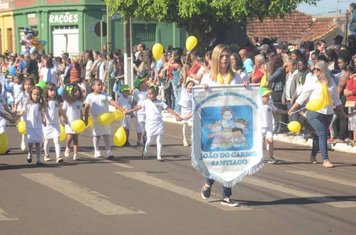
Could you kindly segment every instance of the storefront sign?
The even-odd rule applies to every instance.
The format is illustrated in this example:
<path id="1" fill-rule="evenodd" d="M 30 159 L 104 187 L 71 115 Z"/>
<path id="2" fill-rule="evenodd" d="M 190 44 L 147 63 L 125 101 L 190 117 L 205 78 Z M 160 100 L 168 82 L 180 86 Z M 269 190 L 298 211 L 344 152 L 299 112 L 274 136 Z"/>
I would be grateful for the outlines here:
<path id="1" fill-rule="evenodd" d="M 79 16 L 78 13 L 64 13 L 60 14 L 53 14 L 49 15 L 49 24 L 77 24 L 79 20 Z"/>

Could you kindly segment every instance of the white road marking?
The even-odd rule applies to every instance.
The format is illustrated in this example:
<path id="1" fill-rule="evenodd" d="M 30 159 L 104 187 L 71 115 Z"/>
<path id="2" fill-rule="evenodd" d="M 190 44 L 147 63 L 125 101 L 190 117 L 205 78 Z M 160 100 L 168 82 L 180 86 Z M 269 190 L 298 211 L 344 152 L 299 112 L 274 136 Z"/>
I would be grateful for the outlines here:
<path id="1" fill-rule="evenodd" d="M 291 187 L 291 186 L 268 180 L 269 181 L 254 177 L 247 177 L 242 181 L 245 183 L 259 187 L 263 187 L 272 190 L 280 192 L 302 198 L 305 198 L 309 200 L 315 201 L 315 202 L 327 204 L 327 205 L 339 208 L 347 208 L 356 207 L 356 202 L 345 201 L 338 201 L 325 194 L 305 191 L 294 188 Z"/>
<path id="2" fill-rule="evenodd" d="M 128 169 L 133 169 L 133 167 L 127 164 L 119 163 L 110 163 L 113 165 Z"/>
<path id="3" fill-rule="evenodd" d="M 18 218 L 11 218 L 7 217 L 7 213 L 4 209 L 0 208 L 0 221 L 9 221 L 18 220 Z"/>
<path id="4" fill-rule="evenodd" d="M 349 179 L 344 179 L 333 176 L 329 176 L 324 174 L 320 174 L 315 172 L 305 171 L 287 171 L 287 172 L 295 174 L 313 178 L 316 179 L 330 182 L 339 184 L 356 188 L 356 182 Z"/>
<path id="5" fill-rule="evenodd" d="M 31 173 L 29 174 L 22 174 L 27 178 L 61 193 L 66 196 L 80 203 L 81 204 L 93 209 L 98 212 L 104 215 L 113 215 L 136 214 L 144 214 L 145 212 L 117 205 L 106 199 L 107 197 L 99 193 L 78 185 L 68 180 L 65 180 L 55 176 L 51 173 Z"/>
<path id="6" fill-rule="evenodd" d="M 248 210 L 253 210 L 249 208 L 244 206 L 234 207 L 227 207 L 220 205 L 220 200 L 218 199 L 215 200 L 219 202 L 217 203 L 211 203 L 213 202 L 207 200 L 203 200 L 201 197 L 200 192 L 198 192 L 181 187 L 174 184 L 155 177 L 151 176 L 144 172 L 116 172 L 116 174 L 132 179 L 163 189 L 180 195 L 194 200 L 207 205 L 213 206 L 217 208 L 225 211 Z"/>
<path id="7" fill-rule="evenodd" d="M 133 167 L 127 164 L 121 163 L 113 162 L 109 160 L 103 159 L 102 162 L 106 162 L 116 166 L 122 167 L 123 168 L 132 169 Z M 80 152 L 80 155 L 86 156 L 90 158 L 93 158 L 93 154 L 91 154 L 84 152 Z"/>

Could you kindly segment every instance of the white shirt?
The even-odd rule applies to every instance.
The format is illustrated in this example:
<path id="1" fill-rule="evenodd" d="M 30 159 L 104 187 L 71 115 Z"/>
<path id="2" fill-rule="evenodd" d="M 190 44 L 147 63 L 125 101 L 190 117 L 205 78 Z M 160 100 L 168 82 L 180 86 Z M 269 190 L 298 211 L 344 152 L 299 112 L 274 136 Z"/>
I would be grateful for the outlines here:
<path id="1" fill-rule="evenodd" d="M 260 112 L 261 127 L 264 128 L 273 128 L 273 113 L 271 112 L 275 112 L 277 109 L 273 103 L 271 98 L 267 104 L 262 104 Z"/>
<path id="2" fill-rule="evenodd" d="M 131 109 L 132 97 L 128 96 L 130 97 L 124 97 L 123 95 L 121 96 L 117 99 L 117 103 L 126 110 L 130 110 Z"/>
<path id="3" fill-rule="evenodd" d="M 105 93 L 98 94 L 92 93 L 90 93 L 86 98 L 84 102 L 84 103 L 89 105 L 90 107 L 90 113 L 94 120 L 95 119 L 96 120 L 99 115 L 103 113 L 109 112 L 109 102 L 112 98 L 112 97 Z"/>
<path id="4" fill-rule="evenodd" d="M 51 125 L 55 126 L 59 124 L 60 121 L 59 116 L 59 102 L 55 100 L 49 100 L 47 103 L 47 108 L 46 106 L 45 111 L 46 125 Z"/>
<path id="5" fill-rule="evenodd" d="M 72 122 L 76 120 L 81 119 L 81 109 L 83 101 L 77 100 L 76 101 L 72 103 L 68 103 L 67 101 L 64 101 L 62 106 L 63 110 L 67 111 L 66 112 L 66 115 L 68 119 L 68 123 L 70 124 Z"/>
<path id="6" fill-rule="evenodd" d="M 168 107 L 167 104 L 160 100 L 150 101 L 152 100 L 146 99 L 146 100 L 142 102 L 141 106 L 144 111 L 145 109 L 146 121 L 153 121 L 162 120 L 162 116 L 161 112 L 167 108 Z M 152 110 L 155 108 L 156 108 L 156 110 Z"/>
<path id="7" fill-rule="evenodd" d="M 57 71 L 56 67 L 50 68 L 50 72 L 51 75 L 49 80 L 48 81 L 47 74 L 48 76 L 48 71 L 49 69 L 46 67 L 42 67 L 44 68 L 41 68 L 40 72 L 40 76 L 42 76 L 42 80 L 46 82 L 50 82 L 56 86 L 57 86 L 58 82 L 57 75 Z"/>
<path id="8" fill-rule="evenodd" d="M 200 83 L 201 84 L 205 84 L 209 86 L 212 86 L 221 85 L 216 82 L 218 81 L 213 81 L 211 80 L 210 73 L 209 74 L 205 74 L 202 79 Z M 242 84 L 244 82 L 242 78 L 241 78 L 239 74 L 235 73 L 234 73 L 230 83 L 226 85 L 231 85 Z M 223 78 L 225 81 L 224 77 Z"/>
<path id="9" fill-rule="evenodd" d="M 306 79 L 306 80 L 303 86 L 301 94 L 299 96 L 296 101 L 299 105 L 302 105 L 309 97 L 309 100 L 320 99 L 321 92 L 322 88 L 322 85 L 319 80 L 315 75 L 314 75 Z M 329 115 L 334 113 L 333 108 L 335 106 L 341 105 L 341 102 L 339 96 L 337 92 L 336 85 L 332 78 L 331 80 L 330 78 L 328 89 L 330 93 L 333 104 L 319 110 L 316 112 Z"/>
<path id="10" fill-rule="evenodd" d="M 290 72 L 287 74 L 285 87 L 286 91 L 286 100 L 289 101 L 290 101 L 292 97 L 291 98 L 290 90 L 291 84 L 296 73 L 297 75 L 298 71 L 299 70 L 294 70 L 292 74 L 292 72 Z"/>

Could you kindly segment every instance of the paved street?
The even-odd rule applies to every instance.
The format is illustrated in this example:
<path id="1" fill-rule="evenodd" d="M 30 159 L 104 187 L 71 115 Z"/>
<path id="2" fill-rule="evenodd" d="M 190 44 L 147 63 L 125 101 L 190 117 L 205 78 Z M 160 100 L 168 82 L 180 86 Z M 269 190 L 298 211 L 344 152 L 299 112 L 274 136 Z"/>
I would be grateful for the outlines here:
<path id="1" fill-rule="evenodd" d="M 151 147 L 147 161 L 141 158 L 142 147 L 135 147 L 136 135 L 131 132 L 130 141 L 133 147 L 114 148 L 115 159 L 111 161 L 103 160 L 92 160 L 91 134 L 88 130 L 80 136 L 80 146 L 81 161 L 66 159 L 66 163 L 59 165 L 52 161 L 41 167 L 26 162 L 26 154 L 20 151 L 20 136 L 14 127 L 9 127 L 7 131 L 11 153 L 0 157 L 0 234 L 8 235 L 13 234 L 39 235 L 44 234 L 141 234 L 149 235 L 166 234 L 172 235 L 193 234 L 314 234 L 355 234 L 356 228 L 356 157 L 354 153 L 330 152 L 332 162 L 336 164 L 336 169 L 324 169 L 321 164 L 313 165 L 309 163 L 309 147 L 295 145 L 277 142 L 275 155 L 280 161 L 278 165 L 265 165 L 257 174 L 247 177 L 233 189 L 233 198 L 240 202 L 241 207 L 229 208 L 221 206 L 219 200 L 222 187 L 218 184 L 213 185 L 213 196 L 205 202 L 200 195 L 203 177 L 190 165 L 190 147 L 182 147 L 181 125 L 166 123 L 163 152 L 164 162 L 155 161 L 155 147 Z M 52 158 L 55 156 L 52 142 Z M 113 132 L 118 128 L 113 125 Z"/>

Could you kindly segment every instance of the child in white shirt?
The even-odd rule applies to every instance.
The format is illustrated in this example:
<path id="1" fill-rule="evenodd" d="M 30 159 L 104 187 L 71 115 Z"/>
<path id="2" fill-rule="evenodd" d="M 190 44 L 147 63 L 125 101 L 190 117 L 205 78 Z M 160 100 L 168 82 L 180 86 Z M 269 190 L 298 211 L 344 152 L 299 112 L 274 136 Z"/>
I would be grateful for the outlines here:
<path id="1" fill-rule="evenodd" d="M 131 96 L 130 95 L 130 89 L 128 85 L 121 85 L 120 89 L 121 95 L 118 97 L 117 102 L 122 108 L 126 110 L 130 110 L 131 109 L 133 100 Z M 125 115 L 123 120 L 122 123 L 122 127 L 124 127 L 126 134 L 126 144 L 125 142 L 124 146 L 130 146 L 129 140 L 129 136 L 131 127 L 131 120 L 132 116 L 130 115 Z"/>
<path id="2" fill-rule="evenodd" d="M 84 102 L 85 107 L 84 108 L 84 114 L 85 124 L 88 125 L 88 120 L 89 110 L 93 120 L 93 132 L 94 158 L 97 159 L 101 157 L 99 146 L 99 141 L 101 136 L 103 137 L 105 146 L 106 154 L 106 158 L 110 160 L 114 158 L 111 149 L 111 141 L 110 137 L 111 133 L 111 126 L 109 125 L 104 126 L 99 124 L 97 120 L 100 115 L 104 113 L 109 112 L 109 104 L 113 105 L 117 109 L 123 112 L 125 112 L 112 98 L 112 97 L 105 93 L 103 93 L 103 85 L 102 81 L 98 79 L 94 79 L 92 83 L 92 88 L 93 92 L 89 94 L 86 98 Z"/>
<path id="3" fill-rule="evenodd" d="M 161 138 L 164 130 L 163 121 L 161 112 L 166 109 L 170 113 L 175 116 L 177 121 L 181 121 L 183 119 L 179 115 L 170 108 L 164 102 L 157 99 L 158 91 L 158 87 L 152 85 L 147 92 L 147 100 L 143 101 L 141 105 L 138 105 L 134 108 L 126 112 L 127 115 L 135 111 L 142 109 L 145 111 L 145 128 L 147 139 L 142 155 L 143 159 L 147 158 L 148 151 L 148 147 L 149 147 L 153 138 L 156 138 L 157 150 L 157 161 L 163 161 L 161 156 L 162 146 Z"/>
<path id="4" fill-rule="evenodd" d="M 274 149 L 273 144 L 273 123 L 274 121 L 273 116 L 273 112 L 277 112 L 281 114 L 285 114 L 288 112 L 285 110 L 279 109 L 275 107 L 270 97 L 272 90 L 269 89 L 265 87 L 261 87 L 262 103 L 261 109 L 260 112 L 260 118 L 262 130 L 262 134 L 264 139 L 264 143 L 266 144 L 266 148 L 269 152 L 269 158 L 268 163 L 272 164 L 276 164 L 278 160 L 274 158 L 273 153 Z"/>
<path id="5" fill-rule="evenodd" d="M 178 103 L 181 107 L 181 116 L 183 119 L 182 123 L 183 125 L 182 129 L 183 141 L 183 146 L 189 146 L 186 135 L 186 129 L 188 125 L 188 123 L 192 124 L 192 99 L 193 101 L 192 94 L 192 89 L 195 84 L 194 80 L 189 80 L 181 91 L 181 93 L 180 98 Z"/>

